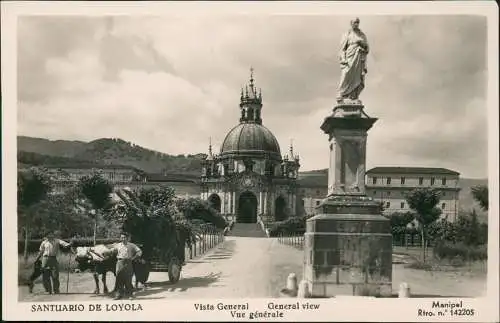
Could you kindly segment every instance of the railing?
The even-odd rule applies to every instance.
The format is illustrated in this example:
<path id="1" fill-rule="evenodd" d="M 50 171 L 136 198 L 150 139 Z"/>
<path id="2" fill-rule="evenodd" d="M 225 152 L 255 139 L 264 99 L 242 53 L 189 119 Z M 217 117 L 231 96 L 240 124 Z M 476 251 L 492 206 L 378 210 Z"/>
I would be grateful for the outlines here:
<path id="1" fill-rule="evenodd" d="M 304 245 L 304 235 L 299 233 L 280 233 L 277 237 L 279 243 L 292 246 L 302 250 Z M 422 247 L 422 243 L 420 234 L 407 234 L 399 238 L 394 239 L 394 237 L 391 245 L 401 247 Z M 427 246 L 430 247 L 432 246 L 432 242 L 427 240 Z"/>
<path id="2" fill-rule="evenodd" d="M 279 243 L 291 246 L 300 250 L 303 250 L 305 242 L 304 234 L 296 233 L 280 233 L 277 238 L 277 239 Z"/>
<path id="3" fill-rule="evenodd" d="M 212 249 L 217 246 L 224 241 L 224 236 L 223 232 L 214 228 L 209 228 L 201 234 L 191 246 L 186 246 L 185 251 L 186 259 L 193 259 L 201 256 Z"/>
<path id="4" fill-rule="evenodd" d="M 419 233 L 410 234 L 406 233 L 407 234 L 402 234 L 397 236 L 393 235 L 393 237 L 392 242 L 393 246 L 404 247 L 422 247 L 422 243 L 421 234 Z M 426 244 L 429 247 L 433 245 L 432 241 L 428 240 L 427 239 Z"/>
<path id="5" fill-rule="evenodd" d="M 268 231 L 264 222 L 261 215 L 257 215 L 257 223 L 261 226 L 262 230 L 266 233 L 267 237 L 269 237 L 269 231 Z"/>

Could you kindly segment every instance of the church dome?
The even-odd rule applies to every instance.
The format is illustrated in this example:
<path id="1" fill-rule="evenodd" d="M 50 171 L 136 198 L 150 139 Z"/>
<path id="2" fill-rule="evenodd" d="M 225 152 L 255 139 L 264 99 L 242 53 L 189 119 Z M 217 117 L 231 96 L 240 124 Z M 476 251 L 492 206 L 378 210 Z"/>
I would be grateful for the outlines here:
<path id="1" fill-rule="evenodd" d="M 281 160 L 281 156 L 279 144 L 272 132 L 263 125 L 256 123 L 241 123 L 229 131 L 225 138 L 221 148 L 221 157 L 228 156 L 245 156 L 266 157 L 277 160 Z"/>

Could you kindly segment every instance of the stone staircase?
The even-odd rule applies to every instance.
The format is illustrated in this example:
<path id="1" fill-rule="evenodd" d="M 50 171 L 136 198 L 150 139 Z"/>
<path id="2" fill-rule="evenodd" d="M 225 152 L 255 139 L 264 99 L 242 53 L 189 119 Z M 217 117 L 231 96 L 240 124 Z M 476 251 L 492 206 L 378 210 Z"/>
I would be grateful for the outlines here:
<path id="1" fill-rule="evenodd" d="M 266 233 L 263 231 L 261 226 L 257 223 L 235 223 L 232 229 L 228 234 L 228 236 L 242 237 L 246 237 L 265 238 L 267 237 Z"/>

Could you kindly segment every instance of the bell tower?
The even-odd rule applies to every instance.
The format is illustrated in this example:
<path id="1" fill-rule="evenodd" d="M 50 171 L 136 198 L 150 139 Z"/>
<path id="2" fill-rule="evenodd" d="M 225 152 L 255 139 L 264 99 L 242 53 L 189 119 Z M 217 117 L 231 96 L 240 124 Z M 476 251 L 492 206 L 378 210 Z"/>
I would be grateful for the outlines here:
<path id="1" fill-rule="evenodd" d="M 254 69 L 250 67 L 250 79 L 249 83 L 245 87 L 241 89 L 240 102 L 240 108 L 241 112 L 240 123 L 251 123 L 262 124 L 261 112 L 262 106 L 262 96 L 260 88 L 258 94 L 254 82 L 253 73 Z"/>

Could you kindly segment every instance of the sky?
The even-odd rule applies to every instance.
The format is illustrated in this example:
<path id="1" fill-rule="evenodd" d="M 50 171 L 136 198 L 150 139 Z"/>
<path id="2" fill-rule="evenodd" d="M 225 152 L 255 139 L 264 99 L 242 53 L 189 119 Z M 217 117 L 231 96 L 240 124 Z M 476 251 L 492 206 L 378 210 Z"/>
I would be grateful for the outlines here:
<path id="1" fill-rule="evenodd" d="M 227 132 L 238 123 L 240 90 L 249 80 L 249 69 L 253 67 L 256 86 L 263 90 L 263 124 L 272 131 L 280 143 L 282 154 L 286 154 L 292 139 L 295 152 L 300 154 L 301 171 L 328 168 L 328 137 L 319 128 L 334 106 L 340 71 L 338 56 L 341 37 L 349 28 L 350 16 L 261 15 L 195 16 L 43 16 L 21 17 L 18 21 L 18 135 L 57 139 L 89 141 L 100 138 L 120 138 L 147 148 L 174 155 L 207 152 L 210 137 L 215 150 L 219 150 Z M 369 132 L 367 147 L 367 169 L 377 166 L 419 166 L 451 168 L 470 178 L 487 178 L 487 107 L 486 96 L 487 74 L 487 20 L 479 16 L 422 16 L 360 16 L 360 27 L 367 35 L 370 46 L 366 87 L 360 96 L 367 114 L 379 119 Z"/>

